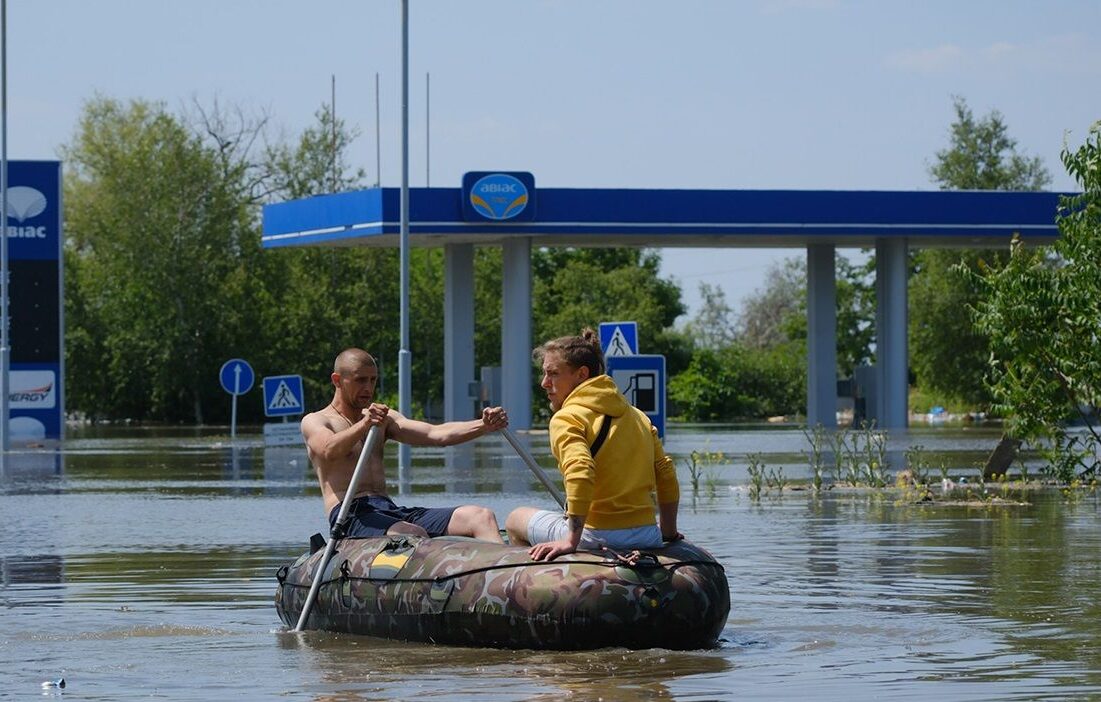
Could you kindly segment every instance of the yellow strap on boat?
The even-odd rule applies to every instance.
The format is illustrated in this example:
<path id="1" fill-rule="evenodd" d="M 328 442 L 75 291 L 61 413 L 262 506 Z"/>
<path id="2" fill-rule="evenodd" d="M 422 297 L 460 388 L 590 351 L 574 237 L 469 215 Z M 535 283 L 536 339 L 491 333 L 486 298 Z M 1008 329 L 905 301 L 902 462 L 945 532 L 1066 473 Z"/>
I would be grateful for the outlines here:
<path id="1" fill-rule="evenodd" d="M 410 553 L 395 553 L 384 551 L 377 554 L 372 561 L 371 566 L 372 571 L 377 568 L 385 569 L 391 568 L 397 571 L 401 569 L 409 559 Z"/>

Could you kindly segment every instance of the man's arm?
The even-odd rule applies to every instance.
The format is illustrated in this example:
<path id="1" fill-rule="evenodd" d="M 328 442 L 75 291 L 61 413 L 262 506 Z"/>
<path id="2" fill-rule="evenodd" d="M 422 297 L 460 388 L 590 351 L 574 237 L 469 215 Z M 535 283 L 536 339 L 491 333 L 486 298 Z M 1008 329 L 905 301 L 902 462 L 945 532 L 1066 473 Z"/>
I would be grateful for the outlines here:
<path id="1" fill-rule="evenodd" d="M 508 424 L 507 414 L 502 407 L 484 408 L 481 418 L 473 420 L 450 422 L 436 425 L 426 422 L 405 417 L 397 412 L 391 411 L 389 417 L 388 437 L 406 444 L 420 446 L 448 446 L 469 441 L 483 435 L 506 428 Z"/>
<path id="2" fill-rule="evenodd" d="M 659 524 L 663 541 L 672 541 L 683 539 L 683 535 L 678 532 L 677 525 L 678 502 L 659 503 Z"/>
<path id="3" fill-rule="evenodd" d="M 675 465 L 672 459 L 666 455 L 656 429 L 651 424 L 651 431 L 654 448 L 654 469 L 659 511 L 659 525 L 663 541 L 672 541 L 684 538 L 678 531 L 677 520 L 679 501 L 679 484 L 677 480 Z"/>
<path id="4" fill-rule="evenodd" d="M 563 477 L 568 509 L 567 518 L 569 533 L 564 539 L 533 545 L 528 552 L 533 560 L 551 560 L 561 555 L 575 552 L 579 547 L 587 514 L 590 509 L 595 483 L 595 464 L 586 436 L 586 424 L 583 418 L 567 412 L 558 412 L 553 417 L 549 427 L 553 452 L 558 461 Z"/>
<path id="5" fill-rule="evenodd" d="M 371 426 L 384 423 L 389 410 L 388 406 L 375 403 L 371 405 L 366 413 L 355 423 L 339 431 L 335 430 L 322 413 L 316 412 L 306 416 L 301 423 L 301 431 L 304 439 L 311 452 L 321 460 L 327 463 L 340 459 L 351 453 L 357 444 L 363 441 Z"/>

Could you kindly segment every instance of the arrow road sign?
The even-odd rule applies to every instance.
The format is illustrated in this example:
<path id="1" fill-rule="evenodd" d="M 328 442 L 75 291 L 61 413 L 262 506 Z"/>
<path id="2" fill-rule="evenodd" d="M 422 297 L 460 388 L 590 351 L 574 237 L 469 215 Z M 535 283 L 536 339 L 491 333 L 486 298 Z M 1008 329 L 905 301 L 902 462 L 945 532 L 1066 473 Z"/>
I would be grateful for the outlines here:
<path id="1" fill-rule="evenodd" d="M 224 390 L 232 396 L 231 407 L 231 438 L 236 439 L 237 397 L 246 393 L 251 389 L 255 378 L 253 370 L 249 364 L 244 359 L 234 358 L 224 363 L 219 374 L 220 383 Z"/>
<path id="2" fill-rule="evenodd" d="M 252 388 L 255 377 L 253 370 L 246 360 L 235 358 L 227 361 L 221 368 L 219 377 L 221 385 L 226 392 L 232 395 L 242 395 L 246 393 Z"/>

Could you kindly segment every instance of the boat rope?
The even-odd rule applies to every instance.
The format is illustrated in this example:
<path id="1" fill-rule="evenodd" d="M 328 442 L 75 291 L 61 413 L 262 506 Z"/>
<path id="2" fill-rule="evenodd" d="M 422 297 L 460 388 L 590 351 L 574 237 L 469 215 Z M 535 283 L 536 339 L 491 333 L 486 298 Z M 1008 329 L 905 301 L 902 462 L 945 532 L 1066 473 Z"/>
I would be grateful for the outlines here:
<path id="1" fill-rule="evenodd" d="M 498 564 L 457 571 L 453 573 L 432 577 L 391 577 L 351 576 L 348 570 L 348 560 L 341 563 L 339 578 L 333 577 L 323 581 L 323 585 L 333 582 L 351 580 L 364 582 L 427 583 L 438 584 L 446 581 L 489 571 L 538 566 L 546 566 L 548 562 L 538 561 Z M 623 560 L 584 560 L 562 561 L 566 564 L 597 565 L 607 567 L 625 567 L 634 570 L 652 570 L 656 568 L 662 568 L 672 571 L 685 566 L 711 566 L 725 572 L 723 566 L 716 561 L 704 560 L 690 560 L 678 561 L 662 564 L 651 554 L 642 554 L 643 558 L 648 557 L 654 561 L 630 563 Z M 309 584 L 284 582 L 290 569 L 284 566 L 276 573 L 280 585 L 301 588 L 310 588 Z M 620 554 L 614 554 L 621 558 Z"/>

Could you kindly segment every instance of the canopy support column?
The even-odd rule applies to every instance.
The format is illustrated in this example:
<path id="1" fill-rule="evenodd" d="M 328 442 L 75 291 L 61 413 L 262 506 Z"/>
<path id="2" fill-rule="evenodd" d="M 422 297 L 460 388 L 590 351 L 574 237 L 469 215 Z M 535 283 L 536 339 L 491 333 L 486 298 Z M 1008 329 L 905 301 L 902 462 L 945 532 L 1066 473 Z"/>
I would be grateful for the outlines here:
<path id="1" fill-rule="evenodd" d="M 837 386 L 837 335 L 835 246 L 831 244 L 812 244 L 807 246 L 807 423 L 810 428 L 819 425 L 831 429 L 836 428 Z"/>
<path id="2" fill-rule="evenodd" d="M 474 244 L 449 244 L 444 247 L 444 421 L 468 420 L 475 416 L 473 412 L 473 399 L 469 393 L 474 377 L 475 356 L 474 349 Z"/>
<path id="3" fill-rule="evenodd" d="M 502 248 L 502 332 L 501 336 L 502 402 L 509 415 L 510 428 L 523 430 L 531 428 L 532 378 L 531 343 L 532 333 L 532 302 L 531 237 L 518 236 L 506 241 Z"/>
<path id="4" fill-rule="evenodd" d="M 876 248 L 876 359 L 878 392 L 877 425 L 885 429 L 907 428 L 908 423 L 908 242 L 905 238 L 877 239 Z"/>

